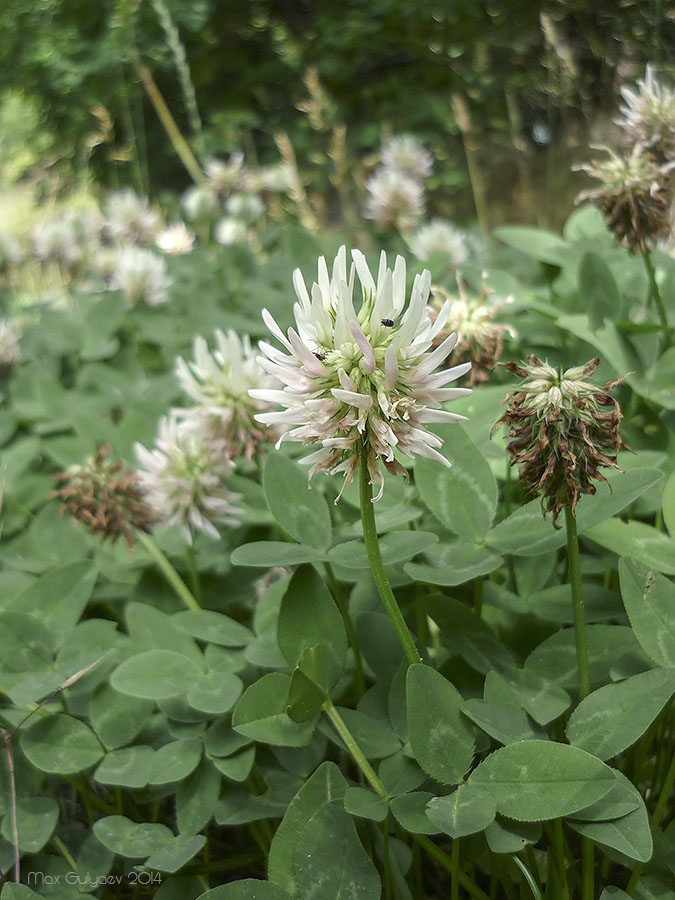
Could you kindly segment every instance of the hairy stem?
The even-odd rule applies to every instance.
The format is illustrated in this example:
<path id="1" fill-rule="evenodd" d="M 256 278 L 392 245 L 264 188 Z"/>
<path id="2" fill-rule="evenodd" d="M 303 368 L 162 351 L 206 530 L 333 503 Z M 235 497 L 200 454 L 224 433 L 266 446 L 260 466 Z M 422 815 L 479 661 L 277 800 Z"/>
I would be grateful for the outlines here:
<path id="1" fill-rule="evenodd" d="M 383 784 L 372 768 L 366 757 L 330 699 L 328 697 L 323 704 L 323 709 L 348 749 L 351 755 L 366 779 L 380 798 L 388 802 L 389 798 Z"/>
<path id="2" fill-rule="evenodd" d="M 136 530 L 136 537 L 153 559 L 171 587 L 189 610 L 197 610 L 202 609 L 197 601 L 168 559 L 148 534 L 140 530 Z"/>
<path id="3" fill-rule="evenodd" d="M 578 536 L 575 517 L 570 507 L 566 505 L 565 510 L 569 575 L 572 599 L 580 696 L 582 700 L 590 693 L 590 682 L 586 630 L 580 568 Z"/>
<path id="4" fill-rule="evenodd" d="M 367 461 L 367 448 L 362 448 L 359 464 L 361 518 L 365 545 L 373 577 L 379 594 L 395 629 L 410 664 L 422 662 L 414 641 L 399 607 L 387 577 L 381 555 L 372 500 L 372 486 L 370 482 Z"/>
<path id="5" fill-rule="evenodd" d="M 666 347 L 671 346 L 671 332 L 664 304 L 656 278 L 655 270 L 651 258 L 651 254 L 641 249 L 641 253 L 647 274 L 649 283 L 649 302 L 654 300 L 661 324 L 665 339 Z"/>

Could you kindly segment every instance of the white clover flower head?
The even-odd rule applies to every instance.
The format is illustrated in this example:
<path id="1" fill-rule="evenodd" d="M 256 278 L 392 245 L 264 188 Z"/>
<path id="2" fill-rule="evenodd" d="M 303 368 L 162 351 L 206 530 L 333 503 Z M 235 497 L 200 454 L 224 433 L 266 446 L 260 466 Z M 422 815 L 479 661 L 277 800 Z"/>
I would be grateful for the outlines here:
<path id="1" fill-rule="evenodd" d="M 433 351 L 432 343 L 446 323 L 449 303 L 433 322 L 427 304 L 431 284 L 428 270 L 415 277 L 410 300 L 406 307 L 406 266 L 403 257 L 397 257 L 393 271 L 387 267 L 386 254 L 381 255 L 377 279 L 373 278 L 363 253 L 352 250 L 353 265 L 348 268 L 344 245 L 334 261 L 331 276 L 323 256 L 318 261 L 318 279 L 309 292 L 299 269 L 292 278 L 298 299 L 294 309 L 297 329 L 290 328 L 286 337 L 268 311 L 263 309 L 263 319 L 286 353 L 262 341 L 260 365 L 284 385 L 282 390 L 254 389 L 251 396 L 286 407 L 285 411 L 257 414 L 257 420 L 269 425 L 292 426 L 281 438 L 321 447 L 302 461 L 310 467 L 309 478 L 317 472 L 345 474 L 344 487 L 351 482 L 363 453 L 372 483 L 379 484 L 378 500 L 384 485 L 380 462 L 392 473 L 406 476 L 406 469 L 395 459 L 395 450 L 411 458 L 420 455 L 450 465 L 438 451 L 443 442 L 425 427 L 430 423 L 459 421 L 465 417 L 443 410 L 443 402 L 471 393 L 468 389 L 446 387 L 470 369 L 470 363 L 436 372 L 454 347 L 458 336 L 452 335 Z M 353 300 L 355 275 L 361 286 L 361 304 L 357 313 Z"/>
<path id="2" fill-rule="evenodd" d="M 232 154 L 227 161 L 215 158 L 208 160 L 205 164 L 205 172 L 208 184 L 211 190 L 218 195 L 225 196 L 239 184 L 244 172 L 244 155 L 240 151 Z"/>
<path id="3" fill-rule="evenodd" d="M 466 232 L 444 219 L 436 218 L 419 228 L 408 242 L 412 252 L 419 260 L 426 261 L 435 256 L 443 256 L 448 257 L 449 264 L 456 267 L 467 260 L 469 253 Z"/>
<path id="4" fill-rule="evenodd" d="M 196 185 L 187 189 L 182 196 L 181 203 L 187 219 L 192 222 L 209 222 L 217 216 L 221 207 L 217 194 L 213 191 L 209 185 Z"/>
<path id="5" fill-rule="evenodd" d="M 267 166 L 258 170 L 260 185 L 260 190 L 272 193 L 285 193 L 290 189 L 293 178 L 291 170 L 283 163 Z"/>
<path id="6" fill-rule="evenodd" d="M 653 196 L 663 189 L 663 177 L 675 166 L 675 162 L 663 166 L 657 163 L 645 153 L 645 145 L 637 143 L 628 155 L 618 154 L 609 148 L 603 147 L 594 148 L 605 150 L 609 154 L 608 158 L 577 166 L 575 170 L 582 171 L 602 182 L 597 187 L 581 192 L 577 198 L 577 202 L 588 199 L 592 200 L 602 196 L 615 196 L 634 193 L 641 193 Z"/>
<path id="7" fill-rule="evenodd" d="M 23 254 L 18 241 L 12 235 L 0 233 L 0 273 L 8 271 L 19 266 L 23 258 Z"/>
<path id="8" fill-rule="evenodd" d="M 258 220 L 264 213 L 264 205 L 261 199 L 257 195 L 249 193 L 235 193 L 230 196 L 226 202 L 226 213 L 232 218 L 243 222 L 247 224 L 251 224 Z"/>
<path id="9" fill-rule="evenodd" d="M 374 220 L 379 228 L 384 230 L 395 229 L 404 232 L 412 230 L 417 224 L 424 211 L 424 190 L 421 184 L 409 176 L 390 169 L 380 168 L 365 183 L 367 194 L 366 209 L 365 213 L 366 217 Z"/>
<path id="10" fill-rule="evenodd" d="M 170 255 L 183 255 L 191 252 L 194 247 L 195 241 L 195 234 L 189 230 L 183 221 L 176 221 L 169 224 L 158 236 L 156 240 L 156 245 L 161 251 Z"/>
<path id="11" fill-rule="evenodd" d="M 56 220 L 45 222 L 37 226 L 33 233 L 33 250 L 36 257 L 43 263 L 57 263 L 67 268 L 75 267 L 81 261 L 83 254 L 82 244 L 77 240 L 73 231 L 69 226 L 68 219 L 62 221 Z"/>
<path id="12" fill-rule="evenodd" d="M 196 337 L 193 343 L 193 360 L 187 363 L 181 356 L 176 359 L 175 370 L 183 391 L 198 404 L 194 408 L 176 411 L 194 432 L 204 435 L 205 439 L 222 441 L 230 458 L 244 455 L 251 460 L 260 444 L 269 438 L 264 429 L 255 422 L 254 415 L 272 409 L 270 404 L 249 395 L 249 390 L 271 388 L 275 383 L 262 369 L 251 346 L 250 338 L 246 335 L 241 337 L 231 329 L 227 333 L 216 329 L 215 336 L 216 348 L 211 352 L 204 337 Z"/>
<path id="13" fill-rule="evenodd" d="M 153 244 L 161 227 L 161 220 L 159 214 L 150 207 L 147 199 L 138 195 L 131 189 L 124 189 L 110 195 L 105 206 L 105 220 L 104 229 L 110 238 L 116 241 L 144 245 Z"/>
<path id="14" fill-rule="evenodd" d="M 139 482 L 146 502 L 161 526 L 179 525 L 188 543 L 192 541 L 192 528 L 200 531 L 215 539 L 220 536 L 214 523 L 235 524 L 242 511 L 236 505 L 237 496 L 225 486 L 224 479 L 232 472 L 233 464 L 222 451 L 220 444 L 204 441 L 178 421 L 174 415 L 160 420 L 158 435 L 153 449 L 149 450 L 139 443 L 134 444 L 135 453 L 141 467 L 138 472 Z"/>
<path id="15" fill-rule="evenodd" d="M 675 149 L 675 90 L 660 83 L 655 76 L 651 65 L 647 65 L 644 80 L 637 81 L 637 91 L 624 86 L 619 90 L 625 103 L 620 109 L 622 117 L 616 120 L 616 124 L 620 125 L 630 143 L 641 143 L 650 148 L 660 150 L 666 158 L 672 159 Z"/>
<path id="16" fill-rule="evenodd" d="M 141 302 L 151 307 L 158 307 L 165 304 L 168 299 L 167 291 L 169 284 L 168 273 L 165 258 L 152 251 L 141 247 L 127 246 L 119 251 L 111 279 L 111 287 L 122 291 L 129 306 L 134 307 Z"/>
<path id="17" fill-rule="evenodd" d="M 218 222 L 215 228 L 214 236 L 216 241 L 225 246 L 246 243 L 248 239 L 248 232 L 246 224 L 242 221 L 231 217 L 225 217 Z"/>
<path id="18" fill-rule="evenodd" d="M 0 376 L 7 374 L 19 362 L 21 355 L 19 343 L 20 334 L 14 323 L 8 319 L 0 319 Z"/>
<path id="19" fill-rule="evenodd" d="M 404 134 L 392 137 L 384 146 L 381 153 L 381 163 L 387 169 L 398 172 L 418 181 L 422 181 L 429 176 L 433 167 L 433 158 L 430 152 L 413 136 Z"/>

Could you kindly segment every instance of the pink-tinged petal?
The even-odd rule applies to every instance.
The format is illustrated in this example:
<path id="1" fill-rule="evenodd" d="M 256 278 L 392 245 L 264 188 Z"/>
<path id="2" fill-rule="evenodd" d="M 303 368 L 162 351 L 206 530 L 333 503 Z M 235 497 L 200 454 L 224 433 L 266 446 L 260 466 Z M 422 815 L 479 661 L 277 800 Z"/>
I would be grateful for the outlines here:
<path id="1" fill-rule="evenodd" d="M 351 406 L 369 411 L 372 407 L 373 401 L 371 396 L 351 391 L 333 388 L 330 393 L 337 399 Z"/>
<path id="2" fill-rule="evenodd" d="M 364 356 L 363 367 L 364 372 L 368 374 L 372 373 L 375 369 L 376 363 L 372 346 L 363 332 L 356 322 L 352 321 L 350 324 L 350 330 L 357 344 L 361 350 Z"/>
<path id="3" fill-rule="evenodd" d="M 430 409 L 428 408 L 421 411 L 417 416 L 417 421 L 421 423 L 450 423 L 460 421 L 466 421 L 468 417 L 443 410 Z"/>
<path id="4" fill-rule="evenodd" d="M 304 366 L 310 374 L 321 377 L 329 374 L 329 370 L 323 364 L 306 345 L 294 329 L 290 328 L 288 334 L 293 350 Z"/>
<path id="5" fill-rule="evenodd" d="M 421 402 L 432 403 L 440 403 L 460 398 L 470 394 L 473 390 L 466 388 L 439 388 L 427 390 L 423 388 L 417 388 L 415 392 L 416 396 Z"/>
<path id="6" fill-rule="evenodd" d="M 259 422 L 269 425 L 284 424 L 297 425 L 304 424 L 307 420 L 307 413 L 301 409 L 292 408 L 287 410 L 255 414 L 254 419 Z"/>
<path id="7" fill-rule="evenodd" d="M 434 371 L 447 357 L 452 351 L 456 345 L 458 338 L 457 333 L 453 333 L 448 337 L 433 351 L 422 359 L 411 374 L 413 379 L 417 381 L 417 377 L 426 375 Z"/>
<path id="8" fill-rule="evenodd" d="M 444 457 L 441 453 L 425 444 L 415 443 L 411 448 L 413 452 L 406 454 L 412 456 L 415 454 L 438 462 L 448 468 L 452 466 L 451 462 Z"/>
<path id="9" fill-rule="evenodd" d="M 471 369 L 471 363 L 467 362 L 451 368 L 443 370 L 432 375 L 424 376 L 421 380 L 421 386 L 427 389 L 439 387 L 447 383 L 455 380 L 461 377 Z"/>
<path id="10" fill-rule="evenodd" d="M 257 399 L 271 403 L 279 403 L 288 406 L 300 407 L 304 405 L 304 401 L 302 397 L 285 390 L 259 389 L 251 389 L 247 392 L 251 398 Z"/>
<path id="11" fill-rule="evenodd" d="M 385 352 L 385 389 L 388 391 L 392 389 L 398 378 L 399 374 L 399 368 L 396 350 L 393 345 L 389 345 Z"/>
<path id="12" fill-rule="evenodd" d="M 344 369 L 338 369 L 338 378 L 340 382 L 341 387 L 346 390 L 354 392 L 356 389 L 354 382 L 352 380 L 347 374 Z"/>
<path id="13" fill-rule="evenodd" d="M 292 352 L 292 347 L 273 317 L 265 307 L 261 313 L 263 320 L 270 331 L 288 350 Z"/>
<path id="14" fill-rule="evenodd" d="M 357 250 L 352 250 L 352 257 L 357 275 L 361 283 L 364 295 L 374 296 L 376 291 L 376 286 L 365 257 L 361 251 Z"/>
<path id="15" fill-rule="evenodd" d="M 434 322 L 429 336 L 432 341 L 442 330 L 447 321 L 451 311 L 451 304 L 450 300 L 446 300 L 437 316 Z"/>
<path id="16" fill-rule="evenodd" d="M 304 310 L 309 314 L 310 308 L 310 301 L 307 289 L 301 270 L 298 268 L 293 271 L 292 280 L 296 295 Z"/>

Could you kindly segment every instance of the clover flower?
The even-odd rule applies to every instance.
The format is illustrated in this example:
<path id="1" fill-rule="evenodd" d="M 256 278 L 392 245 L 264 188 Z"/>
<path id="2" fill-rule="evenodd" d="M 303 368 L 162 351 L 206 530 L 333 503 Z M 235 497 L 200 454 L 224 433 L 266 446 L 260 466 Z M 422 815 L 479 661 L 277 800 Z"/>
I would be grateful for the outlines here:
<path id="1" fill-rule="evenodd" d="M 442 219 L 436 218 L 421 227 L 408 241 L 411 251 L 419 260 L 426 261 L 435 256 L 443 256 L 448 257 L 449 264 L 455 267 L 466 261 L 469 252 L 465 233 L 450 222 Z"/>
<path id="2" fill-rule="evenodd" d="M 651 66 L 647 65 L 644 80 L 638 80 L 636 91 L 624 86 L 619 90 L 625 103 L 620 110 L 623 116 L 615 121 L 621 126 L 630 144 L 639 143 L 660 156 L 663 160 L 672 160 L 675 155 L 675 90 L 659 83 L 655 76 Z"/>
<path id="3" fill-rule="evenodd" d="M 172 255 L 180 255 L 190 253 L 194 247 L 195 239 L 195 234 L 189 230 L 183 221 L 177 221 L 168 225 L 158 236 L 156 240 L 156 246 L 163 252 Z"/>
<path id="4" fill-rule="evenodd" d="M 196 223 L 205 222 L 209 222 L 216 217 L 220 209 L 220 203 L 217 194 L 207 185 L 196 185 L 189 188 L 184 192 L 181 202 L 186 216 L 189 221 Z"/>
<path id="5" fill-rule="evenodd" d="M 5 273 L 17 267 L 22 262 L 23 254 L 19 243 L 12 235 L 0 233 L 0 273 Z"/>
<path id="6" fill-rule="evenodd" d="M 211 159 L 205 163 L 205 172 L 208 185 L 213 192 L 220 196 L 225 196 L 239 184 L 244 173 L 244 157 L 242 152 L 236 152 L 230 156 L 229 160 Z"/>
<path id="7" fill-rule="evenodd" d="M 431 284 L 428 270 L 415 277 L 409 304 L 406 309 L 406 266 L 403 257 L 397 257 L 393 271 L 387 267 L 386 255 L 382 253 L 376 282 L 359 250 L 352 251 L 353 266 L 348 270 L 345 246 L 337 254 L 330 277 L 324 257 L 318 261 L 318 279 L 309 292 L 299 269 L 292 278 L 298 299 L 294 309 L 297 329 L 290 328 L 286 337 L 267 310 L 262 310 L 265 323 L 287 353 L 261 342 L 261 366 L 285 386 L 282 390 L 253 389 L 252 397 L 284 406 L 285 411 L 258 414 L 255 419 L 268 425 L 293 427 L 279 438 L 321 447 L 302 461 L 310 467 L 309 479 L 317 472 L 345 474 L 343 490 L 351 481 L 364 453 L 371 483 L 380 485 L 376 500 L 381 497 L 384 483 L 380 462 L 392 473 L 406 476 L 406 471 L 394 456 L 397 450 L 410 458 L 419 455 L 450 465 L 438 451 L 443 442 L 425 428 L 430 423 L 456 421 L 465 418 L 442 409 L 442 402 L 471 393 L 468 389 L 446 387 L 469 370 L 470 363 L 436 372 L 456 344 L 455 334 L 429 353 L 433 341 L 445 325 L 449 309 L 448 303 L 433 323 L 426 304 Z M 358 314 L 353 301 L 355 274 L 360 282 L 362 299 Z"/>
<path id="8" fill-rule="evenodd" d="M 410 135 L 397 135 L 388 140 L 381 152 L 381 163 L 386 169 L 400 173 L 418 181 L 423 181 L 431 172 L 433 165 L 433 157 L 416 138 Z"/>
<path id="9" fill-rule="evenodd" d="M 636 143 L 628 156 L 621 156 L 606 148 L 610 158 L 600 161 L 596 160 L 575 168 L 599 180 L 602 184 L 579 193 L 576 202 L 591 200 L 603 213 L 606 223 L 620 241 L 632 253 L 649 251 L 649 242 L 671 232 L 668 217 L 669 202 L 666 193 L 666 179 L 675 162 L 659 164 L 646 154 L 644 145 Z"/>
<path id="10" fill-rule="evenodd" d="M 457 275 L 459 297 L 451 297 L 447 291 L 439 287 L 432 288 L 433 299 L 432 304 L 434 309 L 440 311 L 447 300 L 451 301 L 450 312 L 445 326 L 435 340 L 439 342 L 450 333 L 457 332 L 458 339 L 454 355 L 456 362 L 471 361 L 472 366 L 467 383 L 469 387 L 486 382 L 497 363 L 502 352 L 504 335 L 508 334 L 515 338 L 515 331 L 511 326 L 493 321 L 495 316 L 514 300 L 511 296 L 498 303 L 487 303 L 490 292 L 483 274 L 480 296 L 472 298 L 468 296 L 463 280 Z"/>
<path id="11" fill-rule="evenodd" d="M 248 232 L 246 224 L 241 220 L 229 217 L 225 217 L 216 224 L 214 235 L 216 241 L 225 246 L 246 243 L 248 238 Z"/>
<path id="12" fill-rule="evenodd" d="M 264 204 L 256 194 L 236 193 L 230 196 L 226 202 L 226 211 L 231 218 L 241 221 L 247 224 L 252 224 L 262 216 L 264 212 Z"/>
<path id="13" fill-rule="evenodd" d="M 205 441 L 172 415 L 160 421 L 158 435 L 153 449 L 149 450 L 138 442 L 133 446 L 141 467 L 138 476 L 149 506 L 161 526 L 179 525 L 188 543 L 192 542 L 192 528 L 200 531 L 215 539 L 220 538 L 214 523 L 235 524 L 242 511 L 236 505 L 237 496 L 225 486 L 224 479 L 232 472 L 233 464 L 224 452 L 221 443 Z"/>
<path id="14" fill-rule="evenodd" d="M 33 249 L 36 257 L 44 263 L 55 262 L 71 271 L 77 268 L 93 253 L 98 249 L 101 232 L 101 220 L 97 214 L 88 210 L 71 210 L 54 220 L 42 223 L 33 231 Z"/>
<path id="15" fill-rule="evenodd" d="M 9 375 L 21 358 L 21 353 L 19 343 L 19 333 L 12 321 L 8 319 L 0 319 L 0 381 L 5 379 Z"/>
<path id="16" fill-rule="evenodd" d="M 126 242 L 134 244 L 146 245 L 153 244 L 161 227 L 161 222 L 159 214 L 151 208 L 146 198 L 139 196 L 131 189 L 125 189 L 114 193 L 109 196 L 105 208 L 105 220 L 104 229 L 110 238 L 119 242 Z"/>
<path id="17" fill-rule="evenodd" d="M 157 307 L 165 304 L 168 299 L 168 273 L 165 259 L 154 252 L 140 247 L 128 246 L 120 250 L 112 273 L 111 286 L 122 291 L 130 307 L 134 307 L 140 303 L 144 303 L 151 307 Z"/>
<path id="18" fill-rule="evenodd" d="M 395 170 L 380 168 L 365 183 L 367 198 L 365 215 L 376 222 L 377 226 L 383 230 L 396 229 L 403 232 L 412 230 L 417 224 L 424 210 L 424 189 L 418 181 Z"/>
<path id="19" fill-rule="evenodd" d="M 596 489 L 591 479 L 606 481 L 599 468 L 608 467 L 623 471 L 615 460 L 618 452 L 625 445 L 618 431 L 622 416 L 618 402 L 608 394 L 625 376 L 599 386 L 587 380 L 601 363 L 597 357 L 584 364 L 564 371 L 555 369 L 532 354 L 526 364 L 507 363 L 506 368 L 523 379 L 521 385 L 506 397 L 507 410 L 494 426 L 503 423 L 509 426 L 511 464 L 521 464 L 520 480 L 532 494 L 542 491 L 542 510 L 544 514 L 553 511 L 554 526 L 561 510 L 568 505 L 573 515 L 580 496 L 585 493 L 594 494 Z"/>
<path id="20" fill-rule="evenodd" d="M 74 465 L 64 472 L 54 475 L 58 481 L 64 482 L 63 486 L 53 492 L 52 496 L 62 500 L 62 511 L 67 509 L 75 519 L 84 523 L 91 533 L 104 539 L 109 537 L 113 546 L 120 537 L 124 537 L 130 549 L 134 544 L 136 530 L 151 532 L 155 517 L 146 503 L 137 473 L 122 461 L 114 462 L 108 459 L 113 447 L 108 443 L 97 448 L 95 454 L 83 465 Z"/>
<path id="21" fill-rule="evenodd" d="M 269 403 L 249 397 L 249 389 L 270 387 L 272 382 L 259 365 L 247 335 L 241 337 L 231 330 L 226 334 L 220 330 L 215 330 L 216 349 L 210 353 L 206 339 L 196 337 L 193 344 L 193 361 L 187 362 L 181 357 L 177 357 L 175 370 L 183 390 L 199 405 L 188 410 L 175 410 L 193 430 L 207 440 L 223 442 L 227 455 L 233 457 L 244 455 L 251 461 L 259 445 L 268 438 L 264 429 L 255 422 L 254 415 L 272 408 Z"/>

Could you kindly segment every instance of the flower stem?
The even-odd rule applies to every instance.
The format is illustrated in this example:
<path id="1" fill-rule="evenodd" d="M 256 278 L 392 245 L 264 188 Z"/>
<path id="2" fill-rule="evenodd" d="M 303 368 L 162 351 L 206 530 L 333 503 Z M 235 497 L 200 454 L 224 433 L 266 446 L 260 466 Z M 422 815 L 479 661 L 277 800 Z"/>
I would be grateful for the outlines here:
<path id="1" fill-rule="evenodd" d="M 359 464 L 361 518 L 365 545 L 373 577 L 379 594 L 396 631 L 410 664 L 421 663 L 421 659 L 388 580 L 381 555 L 372 500 L 372 486 L 369 480 L 369 473 L 367 463 L 367 449 L 362 448 Z"/>
<path id="2" fill-rule="evenodd" d="M 670 328 L 664 304 L 656 279 L 655 270 L 651 258 L 651 254 L 641 249 L 641 253 L 649 281 L 649 303 L 653 299 L 655 303 L 665 338 L 666 348 L 671 345 L 671 335 Z"/>
<path id="3" fill-rule="evenodd" d="M 454 838 L 452 841 L 451 852 L 452 876 L 451 889 L 451 900 L 459 900 L 459 882 L 460 860 L 460 845 L 459 838 Z"/>
<path id="4" fill-rule="evenodd" d="M 192 542 L 186 545 L 186 558 L 192 590 L 194 596 L 200 606 L 202 601 L 202 594 L 200 577 L 196 562 L 194 551 Z"/>
<path id="5" fill-rule="evenodd" d="M 581 579 L 578 537 L 575 517 L 570 507 L 566 505 L 565 510 L 569 575 L 572 599 L 580 698 L 583 700 L 590 692 L 590 682 L 586 631 Z"/>
<path id="6" fill-rule="evenodd" d="M 158 567 L 170 585 L 189 610 L 197 610 L 201 609 L 199 604 L 168 559 L 148 534 L 142 531 L 137 529 L 136 534 L 137 538 L 157 564 Z"/>
<path id="7" fill-rule="evenodd" d="M 366 683 L 361 655 L 358 643 L 356 631 L 348 609 L 346 600 L 334 574 L 332 566 L 326 562 L 325 567 L 329 588 L 343 620 L 346 634 L 354 656 L 355 676 L 356 686 L 359 700 L 366 690 Z"/>
<path id="8" fill-rule="evenodd" d="M 443 868 L 447 871 L 452 874 L 453 870 L 453 862 L 441 848 L 436 845 L 431 839 L 424 835 L 419 834 L 414 836 L 414 841 L 425 850 L 429 856 L 433 859 Z M 477 886 L 471 878 L 464 873 L 460 869 L 457 873 L 457 879 L 460 885 L 476 900 L 490 900 L 489 896 L 479 887 Z"/>
<path id="9" fill-rule="evenodd" d="M 389 797 L 383 784 L 370 765 L 364 754 L 331 700 L 327 698 L 324 702 L 323 709 L 351 754 L 362 773 L 373 789 L 381 799 L 388 801 Z"/>

